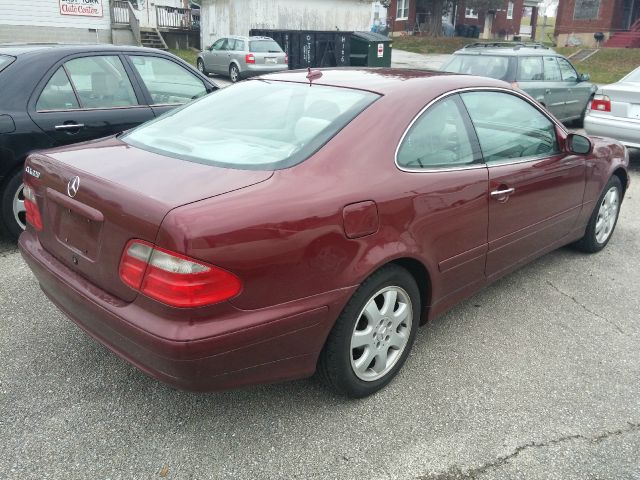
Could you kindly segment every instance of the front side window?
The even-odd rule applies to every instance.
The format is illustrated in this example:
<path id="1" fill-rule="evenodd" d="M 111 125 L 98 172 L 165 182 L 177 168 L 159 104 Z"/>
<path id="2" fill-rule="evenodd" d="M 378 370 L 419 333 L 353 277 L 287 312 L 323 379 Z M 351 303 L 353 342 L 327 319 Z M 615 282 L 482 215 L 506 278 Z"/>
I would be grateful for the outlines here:
<path id="1" fill-rule="evenodd" d="M 472 164 L 479 159 L 478 155 L 469 136 L 469 130 L 465 124 L 463 108 L 457 96 L 450 96 L 438 102 L 426 110 L 412 126 L 404 138 L 397 154 L 397 162 L 400 167 L 415 169 L 430 169 L 437 168 L 458 167 Z"/>
<path id="2" fill-rule="evenodd" d="M 152 103 L 156 105 L 164 104 L 168 105 L 182 104 L 207 94 L 203 81 L 179 65 L 170 60 L 164 58 L 147 56 L 130 56 L 134 67 L 142 79 L 152 98 Z"/>
<path id="3" fill-rule="evenodd" d="M 409 8 L 409 0 L 398 0 L 397 5 L 396 19 L 400 20 L 401 19 L 406 19 L 408 18 Z"/>
<path id="4" fill-rule="evenodd" d="M 542 57 L 519 57 L 518 62 L 518 70 L 517 81 L 538 81 L 544 79 Z"/>
<path id="5" fill-rule="evenodd" d="M 571 64 L 565 59 L 559 57 L 557 59 L 561 72 L 563 81 L 568 82 L 574 82 L 578 80 L 578 76 L 575 70 Z"/>
<path id="6" fill-rule="evenodd" d="M 224 50 L 226 48 L 227 40 L 226 38 L 225 38 L 217 40 L 211 47 L 211 50 L 216 51 Z"/>
<path id="7" fill-rule="evenodd" d="M 471 118 L 476 131 L 484 159 L 488 163 L 506 163 L 534 157 L 546 157 L 559 152 L 556 135 L 555 124 L 530 103 L 515 95 L 501 92 L 481 91 L 477 92 L 462 93 L 461 97 Z"/>
<path id="8" fill-rule="evenodd" d="M 555 57 L 544 57 L 543 64 L 544 62 L 544 77 L 546 81 L 555 81 L 557 82 L 562 80 L 560 69 L 557 62 Z"/>
<path id="9" fill-rule="evenodd" d="M 490 77 L 496 79 L 507 80 L 509 68 L 509 63 L 510 57 L 504 56 L 478 55 L 454 55 L 450 62 L 443 67 L 443 71 Z"/>
<path id="10" fill-rule="evenodd" d="M 61 110 L 79 109 L 79 105 L 68 77 L 63 67 L 60 67 L 50 79 L 41 93 L 37 101 L 36 106 L 36 111 Z"/>
<path id="11" fill-rule="evenodd" d="M 115 56 L 92 56 L 73 59 L 66 62 L 65 66 L 78 97 L 81 107 L 90 109 L 94 108 L 99 109 L 134 106 L 138 104 L 132 85 L 119 57 Z"/>
<path id="12" fill-rule="evenodd" d="M 321 147 L 380 96 L 366 91 L 325 86 L 261 80 L 242 82 L 232 87 L 219 90 L 197 101 L 172 111 L 127 133 L 121 138 L 127 143 L 141 149 L 192 162 L 232 168 L 265 170 L 285 168 L 305 160 Z"/>

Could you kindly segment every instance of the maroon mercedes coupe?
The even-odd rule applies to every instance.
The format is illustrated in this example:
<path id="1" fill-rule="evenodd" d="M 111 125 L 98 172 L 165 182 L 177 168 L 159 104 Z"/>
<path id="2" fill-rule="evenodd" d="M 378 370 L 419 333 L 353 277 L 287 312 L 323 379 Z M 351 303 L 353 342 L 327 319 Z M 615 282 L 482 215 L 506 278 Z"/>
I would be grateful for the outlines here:
<path id="1" fill-rule="evenodd" d="M 334 390 L 356 398 L 371 394 L 386 385 L 404 364 L 421 325 L 492 282 L 544 253 L 570 243 L 589 253 L 601 250 L 610 241 L 629 179 L 627 150 L 616 141 L 572 134 L 530 97 L 502 82 L 486 78 L 400 70 L 337 69 L 269 75 L 226 88 L 125 133 L 102 140 L 47 151 L 28 157 L 24 178 L 28 227 L 19 242 L 22 253 L 49 299 L 87 333 L 148 374 L 179 387 L 199 390 L 218 389 L 311 376 L 316 370 Z"/>

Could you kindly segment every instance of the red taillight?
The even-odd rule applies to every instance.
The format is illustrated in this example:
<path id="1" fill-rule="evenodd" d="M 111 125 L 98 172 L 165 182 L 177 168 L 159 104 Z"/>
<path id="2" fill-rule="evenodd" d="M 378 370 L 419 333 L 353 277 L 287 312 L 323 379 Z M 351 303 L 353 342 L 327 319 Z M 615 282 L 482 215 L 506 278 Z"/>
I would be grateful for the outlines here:
<path id="1" fill-rule="evenodd" d="M 611 112 L 611 102 L 609 97 L 605 95 L 595 95 L 591 102 L 590 109 L 596 111 L 607 112 Z"/>
<path id="2" fill-rule="evenodd" d="M 242 284 L 236 276 L 227 271 L 174 252 L 162 249 L 150 243 L 139 240 L 131 240 L 126 246 L 121 260 L 119 272 L 122 280 L 125 284 L 158 301 L 174 307 L 198 307 L 221 302 L 236 296 L 241 290 Z"/>
<path id="3" fill-rule="evenodd" d="M 246 54 L 245 59 L 246 64 L 255 64 L 255 57 L 254 55 L 250 53 L 251 54 Z"/>
<path id="4" fill-rule="evenodd" d="M 26 212 L 26 221 L 36 229 L 36 230 L 41 231 L 43 228 L 42 220 L 35 194 L 34 189 L 25 183 L 23 189 L 24 200 L 24 204 Z"/>

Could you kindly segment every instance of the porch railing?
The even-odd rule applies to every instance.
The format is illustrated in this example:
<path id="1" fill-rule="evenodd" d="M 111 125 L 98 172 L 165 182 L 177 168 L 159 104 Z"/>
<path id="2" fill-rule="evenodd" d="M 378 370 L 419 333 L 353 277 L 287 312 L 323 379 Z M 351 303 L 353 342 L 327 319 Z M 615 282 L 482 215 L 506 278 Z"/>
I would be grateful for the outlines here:
<path id="1" fill-rule="evenodd" d="M 111 9 L 111 22 L 114 24 L 130 24 L 129 17 L 128 1 L 114 0 L 110 3 Z"/>
<path id="2" fill-rule="evenodd" d="M 165 28 L 185 30 L 200 30 L 200 15 L 199 10 L 172 7 L 166 6 L 156 5 L 157 23 L 157 28 Z"/>

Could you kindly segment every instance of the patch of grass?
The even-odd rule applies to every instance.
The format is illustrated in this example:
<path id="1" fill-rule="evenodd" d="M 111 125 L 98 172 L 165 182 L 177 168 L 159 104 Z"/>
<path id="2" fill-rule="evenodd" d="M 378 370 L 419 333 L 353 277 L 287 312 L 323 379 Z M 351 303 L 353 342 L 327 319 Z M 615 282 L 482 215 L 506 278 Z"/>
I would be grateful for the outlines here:
<path id="1" fill-rule="evenodd" d="M 198 53 L 196 50 L 188 49 L 190 50 L 185 50 L 169 49 L 170 53 L 174 54 L 195 67 Z"/>
<path id="2" fill-rule="evenodd" d="M 448 54 L 452 53 L 468 44 L 478 41 L 478 39 L 459 37 L 447 37 L 435 38 L 419 36 L 400 36 L 398 37 L 393 37 L 393 48 L 421 54 Z"/>
<path id="3" fill-rule="evenodd" d="M 573 64 L 579 72 L 590 74 L 592 82 L 605 84 L 616 82 L 640 65 L 640 49 L 634 48 L 603 48 L 593 55 L 584 61 Z M 570 47 L 555 47 L 556 51 L 567 57 L 581 49 L 580 48 Z"/>

